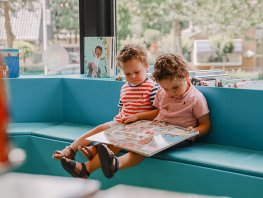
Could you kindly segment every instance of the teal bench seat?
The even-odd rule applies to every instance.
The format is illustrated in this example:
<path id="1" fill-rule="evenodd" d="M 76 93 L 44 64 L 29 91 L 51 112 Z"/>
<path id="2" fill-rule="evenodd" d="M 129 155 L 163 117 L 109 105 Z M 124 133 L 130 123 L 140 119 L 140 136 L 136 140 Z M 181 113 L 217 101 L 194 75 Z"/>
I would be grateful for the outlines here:
<path id="1" fill-rule="evenodd" d="M 35 131 L 39 130 L 40 129 L 47 128 L 55 125 L 59 123 L 43 122 L 44 123 L 39 122 L 41 123 L 9 123 L 7 131 L 8 131 L 9 135 L 30 135 Z"/>
<path id="2" fill-rule="evenodd" d="M 70 123 L 60 123 L 60 124 L 37 130 L 33 132 L 33 135 L 39 137 L 43 137 L 56 140 L 71 142 L 78 138 L 80 136 L 95 127 L 93 126 L 80 124 Z"/>
<path id="3" fill-rule="evenodd" d="M 217 144 L 201 143 L 196 143 L 187 147 L 179 148 L 175 148 L 178 150 L 172 149 L 167 149 L 169 150 L 156 155 L 155 157 L 165 160 L 170 160 L 195 165 L 227 171 L 248 175 L 252 176 L 263 177 L 263 166 L 260 166 L 260 164 L 263 164 L 263 151 L 257 151 L 250 149 L 246 149 L 235 147 L 221 145 Z"/>
<path id="4" fill-rule="evenodd" d="M 263 193 L 263 133 L 261 132 L 263 91 L 230 89 L 207 87 L 197 87 L 206 96 L 211 113 L 211 122 L 212 126 L 209 134 L 188 146 L 177 148 L 171 148 L 143 161 L 142 163 L 135 167 L 117 172 L 113 179 L 106 179 L 100 170 L 94 172 L 90 177 L 99 180 L 102 184 L 102 188 L 107 188 L 119 183 L 167 190 L 234 197 L 262 197 Z M 118 111 L 119 90 L 123 83 L 108 79 L 102 80 L 77 77 L 57 77 L 43 78 L 21 78 L 9 80 L 10 94 L 10 110 L 11 120 L 8 130 L 10 139 L 16 146 L 24 149 L 27 154 L 27 160 L 17 171 L 38 174 L 59 175 L 68 176 L 58 161 L 51 158 L 54 151 L 63 148 L 85 132 L 100 124 L 111 120 Z M 85 161 L 84 157 L 78 154 L 76 158 L 80 161 Z"/>

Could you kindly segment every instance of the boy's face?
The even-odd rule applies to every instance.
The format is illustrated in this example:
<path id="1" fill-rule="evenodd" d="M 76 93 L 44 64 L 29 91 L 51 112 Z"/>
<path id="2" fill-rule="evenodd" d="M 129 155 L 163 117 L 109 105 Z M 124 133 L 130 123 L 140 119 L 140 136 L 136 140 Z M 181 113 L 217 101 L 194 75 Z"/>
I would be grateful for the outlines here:
<path id="1" fill-rule="evenodd" d="M 95 49 L 95 54 L 98 59 L 102 54 L 102 50 L 101 50 L 98 48 Z"/>
<path id="2" fill-rule="evenodd" d="M 132 59 L 124 63 L 120 63 L 121 67 L 121 68 L 123 71 L 127 82 L 128 82 L 131 84 L 136 85 L 140 84 L 144 81 L 146 77 L 146 74 L 148 67 L 149 66 L 144 64 L 144 63 L 137 59 Z"/>
<path id="3" fill-rule="evenodd" d="M 187 90 L 188 88 L 187 79 L 174 79 L 169 78 L 158 81 L 158 82 L 163 89 L 164 89 L 166 93 L 172 97 L 179 97 L 183 95 Z"/>

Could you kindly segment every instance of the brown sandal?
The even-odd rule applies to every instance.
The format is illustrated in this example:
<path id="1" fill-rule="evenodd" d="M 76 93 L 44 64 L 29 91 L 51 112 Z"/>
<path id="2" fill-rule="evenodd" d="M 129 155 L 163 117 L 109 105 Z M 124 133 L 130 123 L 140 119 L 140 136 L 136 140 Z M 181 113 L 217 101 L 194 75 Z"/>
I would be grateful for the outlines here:
<path id="1" fill-rule="evenodd" d="M 93 159 L 93 158 L 96 154 L 97 152 L 97 143 L 96 145 L 90 146 L 79 146 L 78 149 L 89 161 Z M 92 147 L 96 148 L 96 149 L 95 153 L 93 150 L 92 152 Z"/>
<path id="2" fill-rule="evenodd" d="M 59 150 L 55 151 L 52 157 L 55 159 L 61 160 L 63 157 L 69 159 L 75 160 L 75 157 L 76 153 L 70 146 L 66 146 L 66 148 L 69 152 L 69 154 L 65 155 L 61 149 L 61 151 Z"/>

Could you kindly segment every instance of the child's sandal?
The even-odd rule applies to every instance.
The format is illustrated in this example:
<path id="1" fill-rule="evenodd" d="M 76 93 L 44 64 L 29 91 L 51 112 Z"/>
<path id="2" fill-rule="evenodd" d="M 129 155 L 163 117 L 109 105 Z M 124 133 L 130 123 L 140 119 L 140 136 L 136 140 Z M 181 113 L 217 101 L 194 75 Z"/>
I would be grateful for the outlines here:
<path id="1" fill-rule="evenodd" d="M 81 167 L 82 165 L 80 172 L 76 172 L 76 166 L 77 162 L 73 160 L 63 158 L 61 161 L 61 163 L 63 167 L 70 175 L 74 177 L 87 179 L 88 178 L 90 174 L 87 170 L 85 164 L 86 163 L 81 163 Z"/>
<path id="2" fill-rule="evenodd" d="M 78 149 L 89 161 L 93 159 L 97 152 L 97 144 L 93 146 L 79 146 Z"/>
<path id="3" fill-rule="evenodd" d="M 66 146 L 65 150 L 66 148 L 69 152 L 69 154 L 65 154 L 62 149 L 61 151 L 59 150 L 55 151 L 52 157 L 56 159 L 61 160 L 63 158 L 65 158 L 75 160 L 75 157 L 76 153 L 70 146 Z M 60 157 L 57 157 L 58 156 Z"/>
<path id="4" fill-rule="evenodd" d="M 99 157 L 101 165 L 102 170 L 104 174 L 107 178 L 112 178 L 119 168 L 119 162 L 117 157 L 107 146 L 103 144 L 99 144 L 97 150 Z"/>

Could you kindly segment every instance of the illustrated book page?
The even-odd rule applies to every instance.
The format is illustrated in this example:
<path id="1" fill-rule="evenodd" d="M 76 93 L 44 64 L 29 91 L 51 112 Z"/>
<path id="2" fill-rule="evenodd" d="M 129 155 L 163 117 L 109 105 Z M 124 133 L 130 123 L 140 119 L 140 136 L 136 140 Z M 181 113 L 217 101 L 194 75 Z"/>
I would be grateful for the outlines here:
<path id="1" fill-rule="evenodd" d="M 162 122 L 159 122 L 142 120 L 129 124 L 119 124 L 108 129 L 104 131 L 94 135 L 87 138 L 88 140 L 93 141 L 114 145 L 123 149 L 137 153 L 148 157 L 153 155 L 185 140 L 200 134 L 196 131 L 190 131 L 184 128 Z"/>

